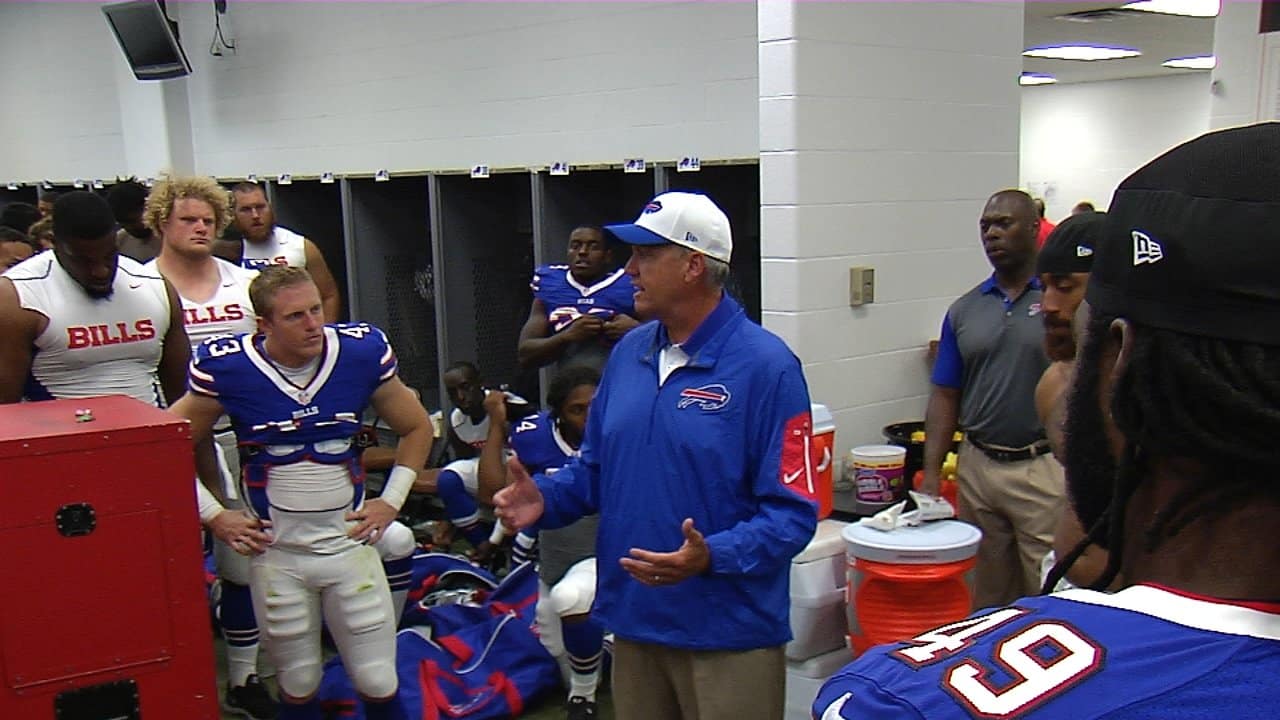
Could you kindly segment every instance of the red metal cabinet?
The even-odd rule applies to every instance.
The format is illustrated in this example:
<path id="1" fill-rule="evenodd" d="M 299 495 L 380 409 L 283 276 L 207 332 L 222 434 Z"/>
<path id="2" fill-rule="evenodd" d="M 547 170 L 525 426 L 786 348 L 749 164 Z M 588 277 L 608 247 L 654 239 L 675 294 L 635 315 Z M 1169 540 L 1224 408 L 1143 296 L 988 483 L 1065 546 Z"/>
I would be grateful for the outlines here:
<path id="1" fill-rule="evenodd" d="M 202 572 L 199 522 L 194 501 L 192 452 L 188 424 L 170 414 L 123 396 L 0 405 L 0 678 L 0 718 L 28 720 L 105 720 L 109 719 L 179 720 L 219 718 L 211 628 Z"/>

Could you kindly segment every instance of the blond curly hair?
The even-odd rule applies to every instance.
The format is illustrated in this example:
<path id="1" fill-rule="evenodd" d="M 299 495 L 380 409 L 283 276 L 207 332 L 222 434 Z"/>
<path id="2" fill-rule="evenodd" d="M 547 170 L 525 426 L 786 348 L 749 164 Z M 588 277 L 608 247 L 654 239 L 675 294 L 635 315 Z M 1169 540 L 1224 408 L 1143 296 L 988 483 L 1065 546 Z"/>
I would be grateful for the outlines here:
<path id="1" fill-rule="evenodd" d="M 143 215 L 144 222 L 155 233 L 162 236 L 162 227 L 169 219 L 175 202 L 181 199 L 196 199 L 206 202 L 213 210 L 215 218 L 215 231 L 219 233 L 229 225 L 232 219 L 230 193 L 213 179 L 202 176 L 191 177 L 166 177 L 156 183 L 147 197 Z"/>

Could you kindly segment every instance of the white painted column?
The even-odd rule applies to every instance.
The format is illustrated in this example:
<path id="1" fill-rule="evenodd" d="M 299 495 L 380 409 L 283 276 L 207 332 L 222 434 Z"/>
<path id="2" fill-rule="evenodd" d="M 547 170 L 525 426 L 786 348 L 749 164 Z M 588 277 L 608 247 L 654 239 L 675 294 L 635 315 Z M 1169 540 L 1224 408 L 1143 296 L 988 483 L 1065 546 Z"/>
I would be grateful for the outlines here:
<path id="1" fill-rule="evenodd" d="M 135 78 L 121 52 L 114 52 L 116 62 L 116 94 L 118 99 L 125 166 L 121 174 L 131 174 L 141 178 L 156 177 L 164 173 L 187 175 L 195 173 L 195 162 L 190 105 L 188 98 L 188 78 L 141 81 Z M 202 35 L 206 32 L 205 15 L 212 19 L 212 7 L 200 6 L 201 14 L 187 4 L 169 3 L 167 13 L 178 21 L 181 42 L 190 60 L 193 54 L 204 52 L 207 42 Z"/>
<path id="2" fill-rule="evenodd" d="M 1261 4 L 1258 0 L 1240 0 L 1222 3 L 1219 15 L 1215 22 L 1214 48 L 1217 64 L 1212 74 L 1210 114 L 1210 129 L 1216 129 L 1252 123 L 1258 118 L 1261 99 L 1262 66 L 1264 61 L 1263 36 L 1258 33 Z"/>
<path id="3" fill-rule="evenodd" d="M 126 63 L 121 61 L 117 70 L 116 85 L 119 108 L 125 165 L 120 174 L 131 174 L 140 178 L 157 177 L 163 173 L 189 174 L 194 172 L 194 158 L 191 137 L 190 113 L 187 98 L 185 78 L 159 81 L 138 81 Z"/>
<path id="4" fill-rule="evenodd" d="M 758 0 L 764 325 L 785 339 L 803 361 L 813 399 L 832 408 L 841 455 L 854 445 L 882 442 L 881 427 L 893 421 L 923 418 L 929 385 L 926 346 L 937 337 L 947 305 L 991 272 L 980 249 L 977 222 L 986 197 L 1017 183 L 1023 4 L 1003 2 L 928 3 L 870 2 L 830 3 Z M 876 270 L 875 303 L 855 308 L 849 306 L 849 267 L 870 266 Z"/>

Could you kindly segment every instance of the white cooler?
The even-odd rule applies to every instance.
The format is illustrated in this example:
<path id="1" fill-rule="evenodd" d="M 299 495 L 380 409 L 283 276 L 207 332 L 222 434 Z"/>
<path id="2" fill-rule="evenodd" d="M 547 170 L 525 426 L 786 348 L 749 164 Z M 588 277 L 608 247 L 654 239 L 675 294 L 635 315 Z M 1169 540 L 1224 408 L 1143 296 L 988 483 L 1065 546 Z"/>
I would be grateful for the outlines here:
<path id="1" fill-rule="evenodd" d="M 825 681 L 854 659 L 851 650 L 842 644 L 840 648 L 802 662 L 794 661 L 787 661 L 785 685 L 786 696 L 785 701 L 784 720 L 811 720 L 811 708 L 814 700 Z"/>
<path id="2" fill-rule="evenodd" d="M 805 660 L 845 647 L 848 631 L 844 589 L 847 583 L 847 564 L 842 531 L 848 523 L 834 520 L 819 521 L 814 537 L 806 548 L 793 559 L 790 574 L 790 624 L 794 638 L 787 645 L 785 651 L 788 660 Z"/>

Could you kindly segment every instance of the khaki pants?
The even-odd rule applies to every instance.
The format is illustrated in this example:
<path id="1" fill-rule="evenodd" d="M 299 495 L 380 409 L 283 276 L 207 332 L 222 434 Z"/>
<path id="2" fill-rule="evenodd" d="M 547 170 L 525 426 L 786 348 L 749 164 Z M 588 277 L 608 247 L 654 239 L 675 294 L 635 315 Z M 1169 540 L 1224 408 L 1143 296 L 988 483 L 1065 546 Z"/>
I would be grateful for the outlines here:
<path id="1" fill-rule="evenodd" d="M 997 462 L 971 444 L 966 442 L 961 445 L 958 461 L 960 518 L 979 527 L 983 534 L 977 557 L 975 576 L 974 609 L 1006 605 L 1023 596 L 1038 594 L 1040 587 L 1040 569 L 1043 558 L 1052 548 L 1053 537 L 1064 506 L 1064 473 L 1058 461 L 1048 454 L 1029 460 L 1016 462 Z"/>
<path id="2" fill-rule="evenodd" d="M 612 682 L 612 692 L 618 720 L 778 720 L 783 717 L 785 700 L 785 659 L 783 646 L 745 651 L 696 651 L 628 641 L 619 638 L 615 640 Z"/>

